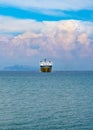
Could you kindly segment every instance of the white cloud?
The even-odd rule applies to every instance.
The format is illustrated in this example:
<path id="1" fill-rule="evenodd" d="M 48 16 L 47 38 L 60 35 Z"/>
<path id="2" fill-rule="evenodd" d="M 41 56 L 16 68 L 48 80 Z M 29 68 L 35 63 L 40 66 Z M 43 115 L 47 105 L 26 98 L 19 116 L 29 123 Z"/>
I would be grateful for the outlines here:
<path id="1" fill-rule="evenodd" d="M 65 0 L 25 0 L 27 1 L 20 0 L 16 0 L 16 2 L 12 0 L 0 0 L 0 4 L 4 5 L 4 4 L 18 7 L 28 9 L 33 8 L 37 8 L 50 9 L 54 9 L 69 10 L 73 10 L 88 9 L 93 9 L 93 0 L 80 0 L 82 1 L 74 0 L 69 0 L 71 1 Z"/>
<path id="2" fill-rule="evenodd" d="M 8 17 L 0 16 L 0 32 L 22 32 L 32 30 L 32 31 L 35 30 L 33 31 L 37 30 L 36 31 L 40 29 L 41 29 L 42 25 L 42 23 L 37 22 L 33 20 L 27 19 L 26 20 L 18 19 L 12 17 Z"/>
<path id="3" fill-rule="evenodd" d="M 77 52 L 77 56 L 80 57 L 92 57 L 93 59 L 93 47 L 91 43 L 92 39 L 93 31 L 93 23 L 91 22 L 85 22 L 73 20 L 60 21 L 48 22 L 49 21 L 38 22 L 31 20 L 23 20 L 17 19 L 10 17 L 5 17 L 1 16 L 0 19 L 0 57 L 4 56 L 5 57 L 13 57 L 11 58 L 18 57 L 28 57 L 39 56 L 41 57 L 42 55 L 45 56 L 61 58 L 61 57 L 68 58 L 68 59 L 74 57 L 73 52 L 72 54 L 73 51 Z M 11 34 L 15 32 L 20 32 L 20 34 L 13 35 Z M 10 33 L 10 36 L 5 34 L 7 33 L 5 32 Z"/>
<path id="4" fill-rule="evenodd" d="M 70 32 L 74 31 L 78 33 L 85 32 L 89 34 L 93 32 L 92 29 L 93 31 L 93 24 L 92 22 L 88 22 L 84 21 L 86 22 L 75 20 L 70 20 L 54 21 L 46 21 L 38 22 L 34 20 L 26 19 L 17 19 L 12 17 L 0 16 L 0 33 L 5 33 L 9 32 L 7 33 L 23 32 L 27 32 L 31 31 L 36 33 L 36 34 L 41 32 L 42 33 L 48 35 L 49 35 L 49 33 L 53 34 L 58 29 L 64 31 L 66 31 L 70 33 Z"/>

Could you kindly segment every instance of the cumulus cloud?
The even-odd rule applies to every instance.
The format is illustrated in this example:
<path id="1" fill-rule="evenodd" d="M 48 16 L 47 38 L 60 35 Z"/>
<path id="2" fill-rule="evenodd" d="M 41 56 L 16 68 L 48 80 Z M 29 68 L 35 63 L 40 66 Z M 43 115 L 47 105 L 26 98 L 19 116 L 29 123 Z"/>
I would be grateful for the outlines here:
<path id="1" fill-rule="evenodd" d="M 69 10 L 73 10 L 88 9 L 93 9 L 93 1 L 91 0 L 84 0 L 80 1 L 76 0 L 70 0 L 72 1 L 65 0 L 61 1 L 63 0 L 46 0 L 48 1 L 44 0 L 43 1 L 41 0 L 30 0 L 32 1 L 28 0 L 25 1 L 21 0 L 16 0 L 16 2 L 12 0 L 6 0 L 8 1 L 4 0 L 0 0 L 0 4 L 6 5 L 15 6 L 22 8 L 28 9 L 32 8 L 36 8 L 51 9 L 56 9 Z"/>
<path id="2" fill-rule="evenodd" d="M 89 22 L 85 22 L 72 20 L 48 22 L 49 21 L 38 22 L 31 20 L 20 20 L 12 18 L 8 18 L 7 20 L 8 20 L 6 23 L 5 19 L 7 18 L 0 17 L 0 20 L 3 21 L 4 18 L 4 21 L 5 22 L 0 22 L 1 26 L 1 31 L 4 32 L 1 36 L 0 34 L 0 56 L 7 57 L 12 57 L 10 58 L 18 57 L 22 57 L 26 58 L 27 57 L 40 56 L 38 57 L 45 56 L 43 57 L 47 56 L 49 57 L 70 59 L 75 57 L 76 56 L 80 58 L 83 58 L 88 57 L 93 58 L 93 47 L 92 43 L 93 37 L 92 38 L 93 32 L 93 23 Z M 21 32 L 13 36 L 13 34 L 14 32 Z M 6 33 L 7 31 L 7 35 Z M 9 31 L 9 35 L 8 33 Z"/>
<path id="3" fill-rule="evenodd" d="M 41 29 L 42 25 L 42 23 L 34 21 L 35 20 L 25 19 L 27 20 L 13 18 L 13 17 L 0 16 L 0 32 L 6 32 L 10 33 L 17 32 L 22 32 L 32 30 L 32 31 L 35 30 L 33 31 L 37 30 L 36 31 L 40 29 Z"/>
<path id="4" fill-rule="evenodd" d="M 82 33 L 82 34 L 78 36 L 78 39 L 79 43 L 86 46 L 90 44 L 88 36 L 86 33 Z"/>

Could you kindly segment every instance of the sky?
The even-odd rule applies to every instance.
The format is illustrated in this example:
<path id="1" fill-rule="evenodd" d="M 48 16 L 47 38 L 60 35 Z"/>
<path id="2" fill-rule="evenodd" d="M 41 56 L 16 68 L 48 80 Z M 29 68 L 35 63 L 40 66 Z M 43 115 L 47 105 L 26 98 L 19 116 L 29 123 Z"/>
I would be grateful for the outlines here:
<path id="1" fill-rule="evenodd" d="M 66 0 L 24 0 L 26 1 L 20 0 L 16 0 L 16 2 L 13 0 L 0 0 L 0 62 L 0 69 L 1 69 L 7 66 L 20 65 L 25 65 L 34 66 L 38 68 L 39 66 L 39 61 L 45 58 L 49 59 L 49 60 L 53 61 L 53 69 L 56 70 L 93 70 L 93 0 L 70 0 L 72 1 Z"/>

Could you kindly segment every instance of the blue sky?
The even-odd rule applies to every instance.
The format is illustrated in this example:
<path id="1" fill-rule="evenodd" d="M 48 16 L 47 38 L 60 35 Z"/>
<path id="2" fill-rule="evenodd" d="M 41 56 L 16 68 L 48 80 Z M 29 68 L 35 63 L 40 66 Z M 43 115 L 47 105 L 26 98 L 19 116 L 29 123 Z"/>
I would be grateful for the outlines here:
<path id="1" fill-rule="evenodd" d="M 83 1 L 74 0 L 70 1 L 66 0 L 31 0 L 32 1 L 26 0 L 27 1 L 20 0 L 16 0 L 16 2 L 12 0 L 0 0 L 0 58 L 2 62 L 0 64 L 0 68 L 3 68 L 5 66 L 9 66 L 17 64 L 25 65 L 29 65 L 38 67 L 39 66 L 38 62 L 44 57 L 51 59 L 54 63 L 54 69 L 57 70 L 93 70 L 93 1 L 91 0 L 81 0 Z"/>
<path id="2" fill-rule="evenodd" d="M 33 19 L 39 21 L 52 21 L 65 20 L 63 19 L 67 20 L 72 19 L 80 20 L 91 21 L 93 22 L 93 10 L 86 9 L 82 10 L 69 10 L 53 9 L 42 9 L 42 12 L 41 9 L 33 8 L 29 10 L 17 8 L 18 7 L 6 6 L 1 6 L 0 9 L 0 14 L 2 15 L 14 17 L 18 18 L 27 19 Z"/>

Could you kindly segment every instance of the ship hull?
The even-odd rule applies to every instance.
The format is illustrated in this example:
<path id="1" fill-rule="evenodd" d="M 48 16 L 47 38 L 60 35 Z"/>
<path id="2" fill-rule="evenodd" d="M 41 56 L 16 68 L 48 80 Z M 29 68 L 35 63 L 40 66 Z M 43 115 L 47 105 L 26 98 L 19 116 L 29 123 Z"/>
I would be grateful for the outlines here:
<path id="1" fill-rule="evenodd" d="M 52 70 L 52 66 L 40 66 L 40 72 L 51 72 Z"/>

